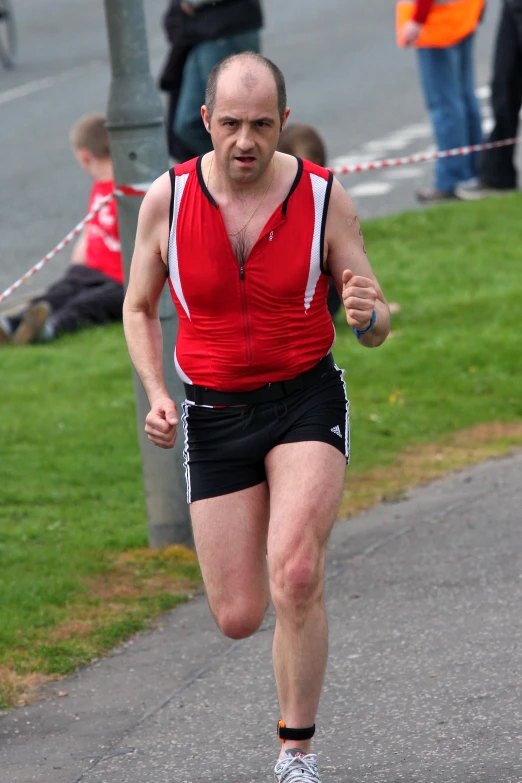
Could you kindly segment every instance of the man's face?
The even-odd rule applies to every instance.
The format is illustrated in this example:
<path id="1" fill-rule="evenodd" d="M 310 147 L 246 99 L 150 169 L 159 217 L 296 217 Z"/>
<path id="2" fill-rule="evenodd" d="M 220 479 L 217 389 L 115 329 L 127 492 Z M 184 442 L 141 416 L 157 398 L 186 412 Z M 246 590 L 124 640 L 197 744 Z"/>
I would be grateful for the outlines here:
<path id="1" fill-rule="evenodd" d="M 233 182 L 249 184 L 256 181 L 269 166 L 277 147 L 281 126 L 281 121 L 278 110 L 276 85 L 271 74 L 267 69 L 248 62 L 234 64 L 224 71 L 218 80 L 214 110 L 211 119 L 203 106 L 202 114 L 206 127 L 210 131 L 216 156 L 222 170 Z"/>

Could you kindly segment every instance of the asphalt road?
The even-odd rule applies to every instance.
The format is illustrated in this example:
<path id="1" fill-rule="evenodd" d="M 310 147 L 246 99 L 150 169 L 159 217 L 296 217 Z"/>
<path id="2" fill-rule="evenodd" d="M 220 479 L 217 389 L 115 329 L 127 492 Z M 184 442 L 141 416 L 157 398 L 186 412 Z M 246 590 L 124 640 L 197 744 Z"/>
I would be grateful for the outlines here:
<path id="1" fill-rule="evenodd" d="M 85 214 L 89 182 L 77 166 L 69 149 L 68 134 L 70 126 L 81 113 L 106 110 L 109 77 L 103 3 L 86 0 L 14 0 L 20 39 L 20 64 L 14 72 L 0 71 L 0 147 L 2 164 L 0 178 L 0 291 L 4 289 L 52 248 Z M 281 66 L 287 78 L 292 119 L 312 123 L 324 134 L 332 160 L 344 155 L 354 159 L 393 156 L 426 149 L 430 144 L 430 131 L 418 85 L 414 53 L 395 48 L 392 0 L 333 0 L 280 2 L 276 0 L 264 0 L 266 15 L 263 50 Z M 430 180 L 430 165 L 383 174 L 372 173 L 342 179 L 353 194 L 361 215 L 366 217 L 414 207 L 413 189 Z M 477 85 L 488 84 L 492 42 L 499 0 L 490 0 L 488 13 L 477 40 Z M 153 74 L 157 74 L 166 50 L 160 23 L 166 0 L 145 0 Z M 6 304 L 46 286 L 68 263 L 67 249 Z"/>
<path id="2" fill-rule="evenodd" d="M 521 561 L 522 452 L 510 458 L 486 463 L 412 492 L 405 502 L 384 505 L 350 521 L 337 523 L 330 543 L 326 597 L 330 628 L 330 659 L 318 717 L 316 745 L 325 783 L 521 783 L 522 708 L 519 690 L 522 676 Z M 274 730 L 279 717 L 270 656 L 273 617 L 270 613 L 263 629 L 250 639 L 233 643 L 218 634 L 203 596 L 161 618 L 157 630 L 137 636 L 109 657 L 50 687 L 46 700 L 0 717 L 0 783 L 255 783 L 270 780 L 278 749 Z"/>

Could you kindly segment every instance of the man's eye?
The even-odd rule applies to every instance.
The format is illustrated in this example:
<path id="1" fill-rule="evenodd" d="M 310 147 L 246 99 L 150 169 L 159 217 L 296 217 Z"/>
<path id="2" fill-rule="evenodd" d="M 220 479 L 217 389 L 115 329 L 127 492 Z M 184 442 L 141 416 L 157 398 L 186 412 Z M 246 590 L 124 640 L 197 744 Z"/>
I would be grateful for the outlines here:
<path id="1" fill-rule="evenodd" d="M 257 122 L 256 123 L 257 127 L 262 128 L 267 126 L 267 123 L 263 121 L 259 121 Z"/>
<path id="2" fill-rule="evenodd" d="M 235 121 L 227 121 L 224 123 L 226 126 L 233 127 L 236 125 Z"/>

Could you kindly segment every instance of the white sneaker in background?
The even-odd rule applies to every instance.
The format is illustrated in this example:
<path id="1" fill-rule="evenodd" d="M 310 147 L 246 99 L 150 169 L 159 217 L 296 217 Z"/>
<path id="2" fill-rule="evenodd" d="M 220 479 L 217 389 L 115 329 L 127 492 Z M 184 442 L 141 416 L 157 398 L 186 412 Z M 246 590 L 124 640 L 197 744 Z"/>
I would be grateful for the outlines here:
<path id="1" fill-rule="evenodd" d="M 497 195 L 503 195 L 515 192 L 516 189 L 503 189 L 493 188 L 480 181 L 477 177 L 459 184 L 455 189 L 455 196 L 460 199 L 470 201 L 478 200 Z"/>

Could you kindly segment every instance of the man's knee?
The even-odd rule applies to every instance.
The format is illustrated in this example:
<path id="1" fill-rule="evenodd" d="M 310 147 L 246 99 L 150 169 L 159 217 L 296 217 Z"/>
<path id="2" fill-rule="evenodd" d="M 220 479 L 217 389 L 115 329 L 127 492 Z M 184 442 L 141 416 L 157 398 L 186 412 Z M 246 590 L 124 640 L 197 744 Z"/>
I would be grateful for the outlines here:
<path id="1" fill-rule="evenodd" d="M 316 547 L 297 547 L 283 556 L 277 555 L 270 567 L 270 587 L 272 599 L 276 610 L 288 610 L 296 612 L 307 607 L 322 596 L 323 584 L 323 557 Z"/>
<path id="2" fill-rule="evenodd" d="M 261 600 L 256 599 L 250 600 L 240 596 L 236 599 L 216 604 L 209 604 L 216 623 L 223 634 L 228 637 L 234 639 L 241 639 L 249 637 L 257 631 L 261 624 L 267 609 L 268 603 L 265 599 Z"/>

